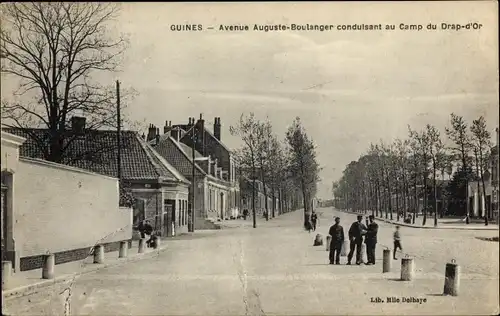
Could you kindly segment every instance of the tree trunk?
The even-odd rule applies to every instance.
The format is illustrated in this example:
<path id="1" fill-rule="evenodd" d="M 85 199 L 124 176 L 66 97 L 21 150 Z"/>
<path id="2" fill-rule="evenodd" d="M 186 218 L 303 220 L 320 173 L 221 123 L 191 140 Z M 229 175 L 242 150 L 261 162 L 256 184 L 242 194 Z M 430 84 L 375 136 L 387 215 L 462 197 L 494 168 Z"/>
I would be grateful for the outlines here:
<path id="1" fill-rule="evenodd" d="M 434 195 L 434 226 L 437 227 L 438 225 L 437 215 L 438 209 L 437 190 L 437 182 L 436 177 L 437 179 L 436 172 L 436 162 L 434 158 L 433 161 L 433 177 Z"/>
<path id="2" fill-rule="evenodd" d="M 423 217 L 422 226 L 425 226 L 426 224 L 427 215 L 428 201 L 428 194 L 427 187 L 428 189 L 427 182 L 427 175 L 425 172 L 423 180 L 424 184 L 424 188 L 423 203 L 424 201 L 423 210 Z"/>
<path id="3" fill-rule="evenodd" d="M 255 165 L 256 164 L 252 163 L 252 205 L 253 223 L 253 228 L 256 228 L 256 207 L 255 209 L 256 189 L 256 172 Z M 252 161 L 254 160 L 252 156 Z"/>
<path id="4" fill-rule="evenodd" d="M 272 194 L 271 192 L 272 198 L 272 218 L 275 218 L 276 208 L 276 190 L 273 184 L 272 190 Z"/>
<path id="5" fill-rule="evenodd" d="M 398 184 L 397 181 L 395 187 L 396 207 L 396 213 L 398 223 L 400 221 L 399 202 L 399 198 L 400 190 L 396 189 L 398 188 Z"/>
<path id="6" fill-rule="evenodd" d="M 416 213 L 418 212 L 419 202 L 418 196 L 417 179 L 417 175 L 415 175 L 414 184 L 414 207 L 412 219 L 412 224 L 415 224 L 416 218 Z"/>
<path id="7" fill-rule="evenodd" d="M 483 192 L 482 191 L 483 198 L 485 202 L 484 218 L 484 222 L 485 226 L 488 226 L 488 216 L 489 206 L 487 202 L 485 184 L 483 168 L 483 156 L 481 146 L 479 149 L 480 169 L 480 175 L 482 184 Z M 480 201 L 482 207 L 482 198 Z"/>
<path id="8" fill-rule="evenodd" d="M 478 204 L 479 216 L 483 215 L 482 204 L 482 199 L 481 195 L 480 184 L 478 180 L 477 183 L 477 190 L 478 200 Z M 477 150 L 474 150 L 475 161 L 476 163 L 476 168 L 478 175 L 479 177 L 480 175 L 480 168 L 478 158 Z"/>

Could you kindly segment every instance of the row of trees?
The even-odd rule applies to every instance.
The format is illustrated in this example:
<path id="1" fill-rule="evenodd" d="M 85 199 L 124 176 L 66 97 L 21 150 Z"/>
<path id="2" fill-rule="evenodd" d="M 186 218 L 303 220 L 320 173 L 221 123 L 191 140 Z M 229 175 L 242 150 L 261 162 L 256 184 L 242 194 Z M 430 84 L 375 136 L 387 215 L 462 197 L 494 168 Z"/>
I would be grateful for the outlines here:
<path id="1" fill-rule="evenodd" d="M 371 210 L 373 215 L 393 219 L 395 211 L 398 222 L 402 218 L 414 223 L 419 211 L 419 200 L 423 199 L 423 216 L 422 225 L 426 224 L 429 210 L 434 216 L 434 225 L 437 226 L 438 212 L 442 218 L 445 209 L 456 214 L 465 215 L 469 224 L 470 209 L 468 193 L 469 182 L 476 181 L 482 185 L 482 196 L 486 196 L 485 178 L 489 164 L 492 142 L 484 117 L 479 117 L 469 125 L 462 116 L 452 113 L 450 117 L 450 126 L 446 128 L 444 135 L 434 126 L 428 124 L 421 130 L 415 130 L 408 126 L 408 137 L 404 139 L 395 139 L 391 144 L 381 141 L 377 144 L 372 143 L 364 155 L 347 165 L 340 180 L 333 183 L 332 191 L 338 207 L 364 211 Z M 487 202 L 487 209 L 483 210 L 484 222 L 488 224 L 489 206 Z M 438 200 L 447 201 L 439 207 Z M 445 175 L 451 180 L 445 185 Z"/>
<path id="2" fill-rule="evenodd" d="M 242 147 L 238 150 L 236 155 L 242 176 L 246 177 L 252 181 L 252 202 L 253 224 L 256 228 L 255 203 L 258 193 L 256 181 L 260 181 L 263 185 L 263 193 L 265 197 L 269 196 L 274 200 L 279 198 L 281 210 L 291 207 L 285 203 L 293 196 L 300 192 L 304 210 L 304 225 L 309 219 L 312 208 L 312 201 L 316 194 L 320 168 L 316 158 L 316 153 L 314 144 L 301 124 L 300 118 L 297 117 L 289 128 L 284 139 L 280 139 L 274 132 L 270 120 L 261 121 L 252 113 L 245 115 L 241 115 L 239 122 L 234 126 L 229 127 L 231 134 L 240 137 L 243 142 Z M 265 208 L 266 220 L 269 220 L 269 207 L 267 198 L 265 198 Z M 273 203 L 271 212 L 273 217 L 275 216 L 275 203 Z M 272 192 L 267 192 L 268 188 Z"/>

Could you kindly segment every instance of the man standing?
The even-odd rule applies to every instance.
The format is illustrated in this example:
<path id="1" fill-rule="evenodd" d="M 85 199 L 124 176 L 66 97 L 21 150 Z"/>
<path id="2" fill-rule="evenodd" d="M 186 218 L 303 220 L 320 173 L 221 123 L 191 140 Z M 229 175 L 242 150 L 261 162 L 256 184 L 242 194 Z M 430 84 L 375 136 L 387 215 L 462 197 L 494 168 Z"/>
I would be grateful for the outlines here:
<path id="1" fill-rule="evenodd" d="M 312 230 L 314 231 L 316 230 L 317 222 L 317 214 L 313 211 L 311 215 Z"/>
<path id="2" fill-rule="evenodd" d="M 374 216 L 370 214 L 369 219 L 369 224 L 368 226 L 366 235 L 365 240 L 367 255 L 368 262 L 366 263 L 369 265 L 375 264 L 375 252 L 377 240 L 378 229 L 378 225 L 374 220 Z"/>
<path id="3" fill-rule="evenodd" d="M 329 260 L 330 264 L 340 264 L 340 256 L 341 250 L 344 240 L 344 232 L 343 228 L 340 224 L 340 218 L 336 216 L 335 220 L 335 224 L 331 226 L 329 230 L 329 234 L 332 238 L 330 244 Z"/>
<path id="4" fill-rule="evenodd" d="M 356 251 L 356 264 L 359 265 L 362 263 L 361 251 L 361 247 L 363 242 L 363 235 L 366 235 L 367 228 L 362 222 L 363 216 L 359 215 L 357 217 L 357 221 L 352 224 L 350 228 L 348 233 L 350 242 L 350 251 L 348 255 L 348 260 L 347 265 L 350 265 L 355 249 Z"/>

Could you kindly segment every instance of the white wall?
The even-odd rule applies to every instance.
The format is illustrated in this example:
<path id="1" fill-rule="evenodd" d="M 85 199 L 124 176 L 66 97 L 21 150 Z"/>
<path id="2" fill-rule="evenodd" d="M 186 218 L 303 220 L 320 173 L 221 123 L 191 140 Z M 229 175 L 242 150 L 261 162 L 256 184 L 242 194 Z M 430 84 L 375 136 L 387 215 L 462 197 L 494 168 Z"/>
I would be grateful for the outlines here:
<path id="1" fill-rule="evenodd" d="M 16 243 L 16 250 L 21 257 L 44 254 L 48 251 L 52 253 L 91 246 L 97 243 L 104 243 L 132 239 L 132 210 L 125 208 L 119 208 L 119 192 L 117 179 L 94 174 L 81 170 L 39 160 L 21 158 L 15 176 L 15 210 L 14 236 Z"/>

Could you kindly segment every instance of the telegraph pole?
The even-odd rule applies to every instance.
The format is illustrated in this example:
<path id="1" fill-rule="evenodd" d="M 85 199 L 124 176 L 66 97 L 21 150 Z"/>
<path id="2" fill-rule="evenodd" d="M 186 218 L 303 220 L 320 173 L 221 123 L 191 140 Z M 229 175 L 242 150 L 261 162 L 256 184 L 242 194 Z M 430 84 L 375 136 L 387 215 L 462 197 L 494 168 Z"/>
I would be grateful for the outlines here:
<path id="1" fill-rule="evenodd" d="M 190 232 L 194 232 L 195 222 L 195 191 L 196 187 L 195 182 L 195 144 L 197 139 L 196 134 L 196 124 L 193 118 L 192 137 L 192 166 L 191 197 L 191 218 L 190 222 L 188 226 L 188 231 Z"/>

